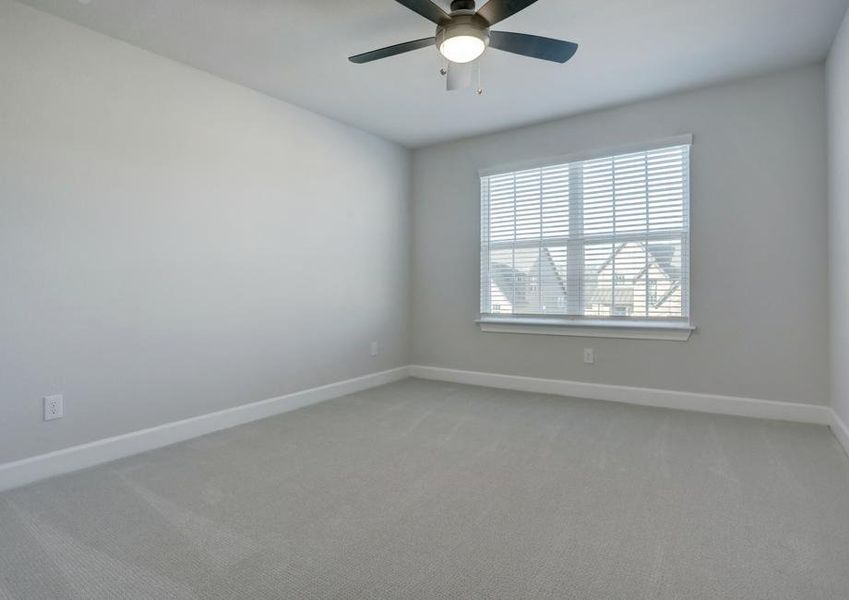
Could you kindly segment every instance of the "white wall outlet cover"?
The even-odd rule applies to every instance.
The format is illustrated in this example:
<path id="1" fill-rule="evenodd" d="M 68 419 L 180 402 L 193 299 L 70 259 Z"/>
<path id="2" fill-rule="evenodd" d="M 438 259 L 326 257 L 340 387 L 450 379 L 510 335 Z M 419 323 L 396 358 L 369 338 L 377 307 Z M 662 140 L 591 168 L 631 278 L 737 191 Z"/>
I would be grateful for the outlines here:
<path id="1" fill-rule="evenodd" d="M 594 350 L 591 348 L 584 348 L 584 364 L 594 364 Z"/>
<path id="2" fill-rule="evenodd" d="M 375 341 L 371 343 L 371 356 L 374 357 L 378 356 L 379 352 L 379 342 Z"/>
<path id="3" fill-rule="evenodd" d="M 47 421 L 63 418 L 64 414 L 64 400 L 62 395 L 52 395 L 43 397 L 44 420 Z"/>

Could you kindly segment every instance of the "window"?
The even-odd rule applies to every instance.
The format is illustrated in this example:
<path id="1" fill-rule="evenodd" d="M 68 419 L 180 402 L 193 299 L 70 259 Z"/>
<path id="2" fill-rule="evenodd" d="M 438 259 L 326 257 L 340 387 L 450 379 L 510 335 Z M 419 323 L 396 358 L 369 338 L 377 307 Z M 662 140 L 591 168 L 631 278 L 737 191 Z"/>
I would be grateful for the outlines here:
<path id="1" fill-rule="evenodd" d="M 482 208 L 481 249 L 481 321 L 563 324 L 687 326 L 689 322 L 689 138 L 682 138 L 619 153 L 553 162 L 520 170 L 488 172 L 481 177 Z"/>

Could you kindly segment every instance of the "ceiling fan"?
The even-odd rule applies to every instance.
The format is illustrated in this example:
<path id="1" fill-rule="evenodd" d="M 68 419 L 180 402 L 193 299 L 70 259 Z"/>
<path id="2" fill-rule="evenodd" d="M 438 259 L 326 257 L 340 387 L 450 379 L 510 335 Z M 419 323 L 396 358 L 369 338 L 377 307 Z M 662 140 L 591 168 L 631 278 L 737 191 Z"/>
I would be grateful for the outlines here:
<path id="1" fill-rule="evenodd" d="M 437 25 L 435 36 L 403 43 L 349 57 L 350 62 L 361 64 L 436 45 L 440 54 L 450 63 L 459 64 L 471 63 L 480 57 L 488 46 L 500 50 L 529 57 L 560 63 L 565 63 L 574 55 L 578 47 L 575 43 L 527 34 L 496 31 L 491 31 L 490 27 L 528 7 L 537 0 L 489 0 L 476 12 L 474 0 L 452 0 L 450 15 L 430 0 L 395 0 L 404 6 L 433 22 Z"/>

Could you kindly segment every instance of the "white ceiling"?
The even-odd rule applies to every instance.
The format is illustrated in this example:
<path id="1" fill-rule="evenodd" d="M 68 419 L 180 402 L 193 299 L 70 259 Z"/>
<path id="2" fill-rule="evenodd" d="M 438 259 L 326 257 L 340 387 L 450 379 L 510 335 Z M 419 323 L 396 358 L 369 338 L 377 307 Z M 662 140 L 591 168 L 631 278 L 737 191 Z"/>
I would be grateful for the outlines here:
<path id="1" fill-rule="evenodd" d="M 391 0 L 23 0 L 28 4 L 88 27 L 412 147 L 522 125 L 716 82 L 821 60 L 826 56 L 849 0 L 542 0 L 494 28 L 573 40 L 581 45 L 574 59 L 563 66 L 489 50 L 482 60 L 484 94 L 447 93 L 438 71 L 442 63 L 433 47 L 362 66 L 347 62 L 348 55 L 434 34 L 434 25 Z M 446 9 L 449 0 L 437 1 Z"/>

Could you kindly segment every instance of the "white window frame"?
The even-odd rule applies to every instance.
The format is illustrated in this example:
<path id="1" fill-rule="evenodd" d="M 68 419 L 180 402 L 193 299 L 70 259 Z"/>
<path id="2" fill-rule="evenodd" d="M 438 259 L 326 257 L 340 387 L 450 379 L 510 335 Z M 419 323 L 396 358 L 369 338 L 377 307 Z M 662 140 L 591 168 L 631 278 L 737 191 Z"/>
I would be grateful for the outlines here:
<path id="1" fill-rule="evenodd" d="M 682 300 L 688 306 L 686 319 L 665 321 L 649 320 L 644 321 L 612 317 L 600 318 L 574 316 L 550 317 L 479 314 L 477 322 L 483 332 L 498 333 L 529 334 L 678 341 L 687 341 L 696 328 L 693 324 L 692 287 L 690 278 L 682 291 L 684 296 Z M 479 170 L 480 178 L 496 175 L 596 159 L 625 154 L 655 150 L 667 147 L 689 145 L 692 153 L 693 136 L 688 134 L 653 141 L 541 159 L 501 165 Z M 688 169 L 686 182 L 688 192 L 684 208 L 688 218 L 687 242 L 682 249 L 682 259 L 689 275 L 690 269 L 691 224 L 689 219 L 692 191 Z M 483 305 L 483 294 L 489 289 L 489 281 L 483 281 L 484 240 L 482 236 L 487 235 L 488 219 L 483 212 L 486 208 L 481 201 L 480 259 L 481 271 L 479 297 Z M 584 253 L 582 248 L 575 248 L 576 252 Z M 582 245 L 579 240 L 571 243 Z"/>

